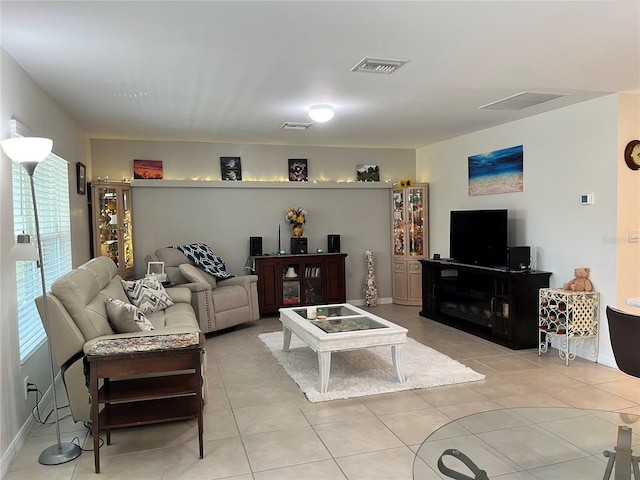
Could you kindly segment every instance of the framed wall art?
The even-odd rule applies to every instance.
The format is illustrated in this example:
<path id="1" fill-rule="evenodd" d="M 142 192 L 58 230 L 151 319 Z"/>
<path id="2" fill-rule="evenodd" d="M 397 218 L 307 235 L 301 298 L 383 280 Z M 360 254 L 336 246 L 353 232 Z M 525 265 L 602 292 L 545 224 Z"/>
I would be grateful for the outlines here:
<path id="1" fill-rule="evenodd" d="M 160 160 L 149 160 L 133 159 L 134 169 L 134 179 L 152 179 L 154 180 L 163 179 L 163 162 Z"/>
<path id="2" fill-rule="evenodd" d="M 379 165 L 374 165 L 364 164 L 362 165 L 357 165 L 356 170 L 356 178 L 358 182 L 380 182 L 380 174 Z"/>
<path id="3" fill-rule="evenodd" d="M 523 192 L 523 146 L 521 145 L 472 156 L 468 157 L 468 196 L 518 192 Z"/>
<path id="4" fill-rule="evenodd" d="M 220 157 L 221 171 L 221 179 L 227 181 L 242 181 L 241 161 L 241 157 Z"/>
<path id="5" fill-rule="evenodd" d="M 81 195 L 86 195 L 86 165 L 80 162 L 77 162 L 77 193 Z"/>
<path id="6" fill-rule="evenodd" d="M 288 159 L 288 175 L 289 181 L 308 181 L 308 166 L 307 159 Z"/>

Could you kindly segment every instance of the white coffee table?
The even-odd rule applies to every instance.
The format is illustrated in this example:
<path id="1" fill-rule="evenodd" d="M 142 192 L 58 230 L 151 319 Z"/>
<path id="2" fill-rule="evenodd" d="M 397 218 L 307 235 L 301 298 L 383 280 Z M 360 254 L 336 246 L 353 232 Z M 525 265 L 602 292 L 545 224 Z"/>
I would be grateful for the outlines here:
<path id="1" fill-rule="evenodd" d="M 292 332 L 317 353 L 319 365 L 319 388 L 321 393 L 327 392 L 330 372 L 332 352 L 390 345 L 394 369 L 400 383 L 404 383 L 403 353 L 407 330 L 382 318 L 349 304 L 335 304 L 315 307 L 316 319 L 306 317 L 314 317 L 308 307 L 280 308 L 280 320 L 283 326 L 283 352 L 289 350 Z"/>

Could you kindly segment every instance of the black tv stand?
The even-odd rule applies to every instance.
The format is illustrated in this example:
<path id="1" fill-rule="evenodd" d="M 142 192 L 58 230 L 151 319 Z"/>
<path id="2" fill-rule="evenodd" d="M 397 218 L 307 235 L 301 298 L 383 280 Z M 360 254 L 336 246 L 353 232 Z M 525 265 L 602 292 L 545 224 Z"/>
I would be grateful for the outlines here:
<path id="1" fill-rule="evenodd" d="M 535 348 L 538 342 L 538 294 L 540 288 L 548 288 L 551 272 L 535 271 L 510 271 L 504 267 L 484 267 L 459 263 L 448 260 L 420 260 L 422 267 L 422 316 L 476 335 L 513 349 Z"/>

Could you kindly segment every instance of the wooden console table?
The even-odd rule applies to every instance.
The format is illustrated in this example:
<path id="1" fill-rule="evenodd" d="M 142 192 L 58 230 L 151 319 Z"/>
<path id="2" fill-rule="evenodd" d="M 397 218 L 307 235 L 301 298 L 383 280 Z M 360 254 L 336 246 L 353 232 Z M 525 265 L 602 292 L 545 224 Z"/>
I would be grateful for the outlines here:
<path id="1" fill-rule="evenodd" d="M 111 429 L 196 418 L 198 422 L 199 456 L 203 459 L 203 399 L 202 360 L 204 352 L 203 334 L 199 333 L 195 340 L 195 345 L 178 348 L 166 348 L 143 351 L 126 351 L 126 347 L 115 353 L 109 353 L 108 347 L 92 355 L 89 351 L 85 358 L 92 402 L 92 424 L 95 470 L 96 474 L 100 472 L 99 432 L 105 429 L 107 446 L 111 444 Z M 143 378 L 112 380 L 121 377 L 135 376 L 143 375 Z M 146 340 L 154 337 L 137 337 Z M 104 383 L 99 387 L 101 378 Z"/>
<path id="2" fill-rule="evenodd" d="M 261 315 L 277 313 L 280 307 L 292 307 L 296 306 L 346 303 L 345 261 L 347 253 L 325 253 L 323 254 L 310 254 L 259 256 L 255 257 L 255 273 L 258 277 L 259 307 Z"/>

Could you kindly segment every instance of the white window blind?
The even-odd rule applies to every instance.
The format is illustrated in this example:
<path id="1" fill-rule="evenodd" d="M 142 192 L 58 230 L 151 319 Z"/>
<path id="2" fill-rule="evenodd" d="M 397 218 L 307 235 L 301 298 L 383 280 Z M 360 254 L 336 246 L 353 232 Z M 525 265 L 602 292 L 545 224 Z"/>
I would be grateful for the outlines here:
<path id="1" fill-rule="evenodd" d="M 41 235 L 46 288 L 50 288 L 52 282 L 63 274 L 71 270 L 72 261 L 71 248 L 69 195 L 68 165 L 66 161 L 52 153 L 35 168 L 34 181 Z M 42 292 L 40 272 L 35 262 L 17 261 L 16 266 L 17 296 L 17 310 L 19 326 L 20 359 L 22 364 L 45 340 L 46 335 L 34 301 Z M 24 232 L 29 234 L 34 245 L 37 241 L 29 175 L 19 163 L 13 161 L 12 171 L 14 226 L 16 236 Z"/>

